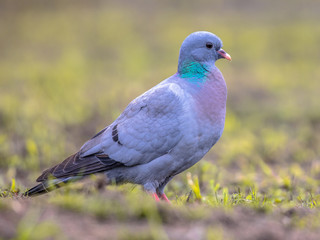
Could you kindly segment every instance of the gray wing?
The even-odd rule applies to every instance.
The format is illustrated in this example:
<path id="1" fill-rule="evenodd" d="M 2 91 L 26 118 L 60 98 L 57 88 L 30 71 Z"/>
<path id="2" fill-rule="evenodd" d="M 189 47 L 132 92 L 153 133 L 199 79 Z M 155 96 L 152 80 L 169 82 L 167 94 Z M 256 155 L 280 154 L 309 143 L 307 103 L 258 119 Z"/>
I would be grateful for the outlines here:
<path id="1" fill-rule="evenodd" d="M 180 127 L 183 113 L 183 92 L 177 84 L 171 83 L 156 86 L 130 103 L 122 114 L 108 127 L 103 130 L 90 140 L 84 144 L 80 151 L 80 156 L 83 157 L 91 156 L 95 154 L 104 154 L 115 161 L 123 164 L 127 166 L 131 166 L 146 163 L 167 153 L 177 144 L 182 137 L 182 133 Z"/>
<path id="2" fill-rule="evenodd" d="M 180 87 L 176 84 L 161 84 L 153 88 L 130 103 L 125 110 L 114 123 L 101 131 L 83 145 L 79 152 L 71 156 L 55 166 L 44 171 L 37 181 L 44 182 L 51 176 L 61 179 L 69 179 L 75 176 L 83 176 L 106 171 L 121 166 L 132 166 L 147 163 L 171 151 L 176 145 L 182 137 L 182 132 L 180 128 L 183 118 L 183 105 L 184 94 Z"/>

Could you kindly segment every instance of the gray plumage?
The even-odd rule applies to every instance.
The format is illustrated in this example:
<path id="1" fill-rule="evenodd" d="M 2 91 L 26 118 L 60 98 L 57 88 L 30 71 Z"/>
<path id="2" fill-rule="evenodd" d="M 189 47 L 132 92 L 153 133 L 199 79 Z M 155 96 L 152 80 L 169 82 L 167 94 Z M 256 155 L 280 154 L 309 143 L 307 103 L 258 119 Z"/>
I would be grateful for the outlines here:
<path id="1" fill-rule="evenodd" d="M 176 175 L 189 168 L 201 159 L 219 139 L 223 131 L 225 118 L 227 90 L 225 82 L 221 73 L 215 65 L 215 61 L 221 58 L 232 59 L 229 55 L 221 49 L 222 43 L 218 37 L 208 32 L 195 32 L 188 36 L 181 45 L 178 67 L 178 72 L 133 100 L 116 120 L 83 145 L 78 153 L 71 156 L 61 163 L 52 168 L 45 170 L 37 180 L 40 184 L 26 192 L 25 196 L 30 196 L 44 193 L 66 182 L 74 181 L 91 174 L 103 172 L 109 180 L 118 184 L 129 182 L 142 185 L 146 191 L 159 197 L 165 196 L 163 191 L 166 184 Z"/>

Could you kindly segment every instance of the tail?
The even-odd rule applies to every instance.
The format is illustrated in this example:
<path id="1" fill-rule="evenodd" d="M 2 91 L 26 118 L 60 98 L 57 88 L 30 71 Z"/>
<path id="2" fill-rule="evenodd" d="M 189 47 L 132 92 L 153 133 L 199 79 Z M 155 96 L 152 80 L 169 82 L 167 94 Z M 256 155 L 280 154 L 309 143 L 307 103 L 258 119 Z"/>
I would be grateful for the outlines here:
<path id="1" fill-rule="evenodd" d="M 23 196 L 28 197 L 32 197 L 44 194 L 54 190 L 58 188 L 62 187 L 67 183 L 73 181 L 75 181 L 83 177 L 79 176 L 73 176 L 75 177 L 70 177 L 59 179 L 53 179 L 44 181 L 23 193 Z"/>
<path id="2" fill-rule="evenodd" d="M 59 164 L 55 166 L 44 171 L 40 177 L 36 181 L 41 183 L 37 185 L 24 193 L 23 196 L 35 196 L 43 194 L 51 191 L 55 189 L 63 186 L 67 183 L 81 179 L 86 176 L 97 173 L 101 173 L 117 167 L 121 167 L 125 165 L 112 159 L 107 155 L 102 153 L 98 153 L 82 157 L 79 152 L 72 155 Z"/>

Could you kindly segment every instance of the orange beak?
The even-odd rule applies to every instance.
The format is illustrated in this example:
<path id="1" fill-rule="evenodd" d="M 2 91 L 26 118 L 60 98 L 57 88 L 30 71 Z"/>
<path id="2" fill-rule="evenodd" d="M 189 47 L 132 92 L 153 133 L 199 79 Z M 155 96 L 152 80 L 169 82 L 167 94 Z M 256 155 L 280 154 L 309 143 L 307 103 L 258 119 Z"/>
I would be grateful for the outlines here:
<path id="1" fill-rule="evenodd" d="M 217 52 L 221 57 L 226 59 L 230 61 L 232 60 L 231 56 L 222 49 L 218 50 Z"/>

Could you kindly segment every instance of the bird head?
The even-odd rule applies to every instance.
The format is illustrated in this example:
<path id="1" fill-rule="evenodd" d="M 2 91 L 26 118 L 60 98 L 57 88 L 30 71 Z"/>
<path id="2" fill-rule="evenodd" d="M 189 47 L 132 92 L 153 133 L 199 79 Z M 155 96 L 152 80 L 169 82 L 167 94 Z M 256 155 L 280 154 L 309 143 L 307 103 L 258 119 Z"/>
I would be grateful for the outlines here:
<path id="1" fill-rule="evenodd" d="M 183 71 L 183 68 L 191 63 L 197 63 L 209 65 L 214 65 L 215 61 L 219 59 L 224 58 L 231 61 L 231 56 L 222 49 L 222 41 L 216 35 L 209 32 L 203 31 L 198 31 L 200 32 L 195 32 L 189 35 L 183 42 L 180 49 L 179 61 L 178 68 L 178 72 Z"/>

